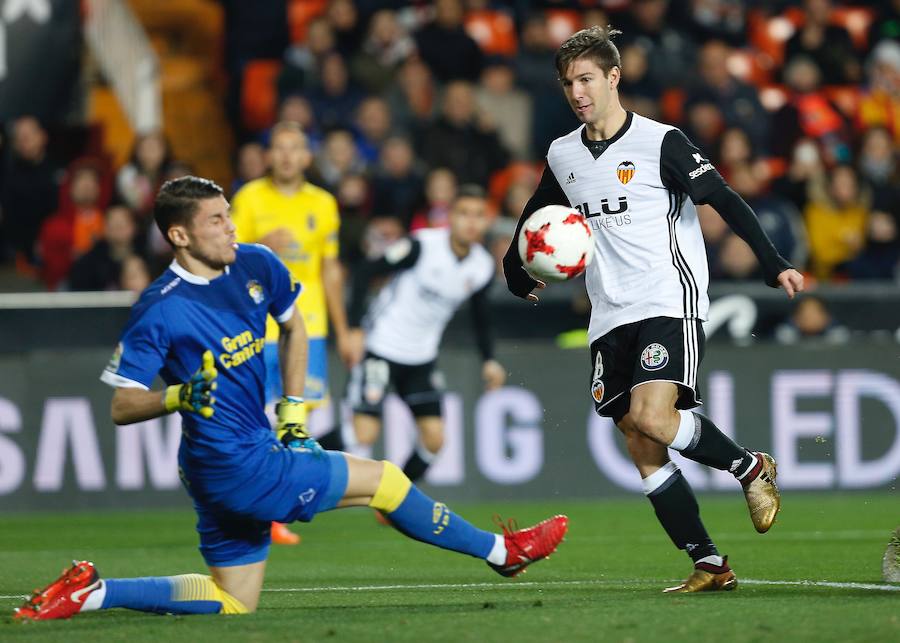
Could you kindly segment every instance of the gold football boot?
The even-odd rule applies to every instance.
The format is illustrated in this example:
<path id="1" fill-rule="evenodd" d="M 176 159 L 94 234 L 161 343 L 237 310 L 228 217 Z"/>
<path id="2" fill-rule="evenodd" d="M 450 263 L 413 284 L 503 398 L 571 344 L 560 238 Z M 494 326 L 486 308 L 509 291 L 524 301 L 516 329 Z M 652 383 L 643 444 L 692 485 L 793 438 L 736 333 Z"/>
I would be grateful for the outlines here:
<path id="1" fill-rule="evenodd" d="M 728 565 L 726 555 L 722 567 L 716 567 L 702 563 L 698 564 L 688 578 L 682 584 L 664 589 L 663 593 L 690 593 L 710 591 L 730 591 L 736 589 L 738 583 L 735 575 Z"/>
<path id="2" fill-rule="evenodd" d="M 760 461 L 761 469 L 755 479 L 743 487 L 745 497 L 750 513 L 751 519 L 756 530 L 760 533 L 766 533 L 774 523 L 781 504 L 780 493 L 776 484 L 776 462 L 768 453 L 754 452 Z"/>

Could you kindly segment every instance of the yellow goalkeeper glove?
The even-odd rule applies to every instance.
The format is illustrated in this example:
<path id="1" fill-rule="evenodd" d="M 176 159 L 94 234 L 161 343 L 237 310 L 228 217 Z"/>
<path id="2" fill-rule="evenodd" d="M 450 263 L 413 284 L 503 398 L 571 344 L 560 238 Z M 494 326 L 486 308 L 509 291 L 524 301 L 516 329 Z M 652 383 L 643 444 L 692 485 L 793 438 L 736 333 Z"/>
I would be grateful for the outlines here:
<path id="1" fill-rule="evenodd" d="M 285 446 L 296 451 L 310 451 L 317 454 L 321 453 L 322 449 L 316 440 L 311 437 L 306 428 L 307 410 L 302 397 L 283 396 L 276 406 L 276 438 Z"/>
<path id="2" fill-rule="evenodd" d="M 213 415 L 215 399 L 212 395 L 217 386 L 216 379 L 218 374 L 216 369 L 213 354 L 209 349 L 203 353 L 201 367 L 192 375 L 189 381 L 183 384 L 166 387 L 164 398 L 165 407 L 168 412 L 185 411 L 198 413 L 205 418 L 209 418 Z"/>

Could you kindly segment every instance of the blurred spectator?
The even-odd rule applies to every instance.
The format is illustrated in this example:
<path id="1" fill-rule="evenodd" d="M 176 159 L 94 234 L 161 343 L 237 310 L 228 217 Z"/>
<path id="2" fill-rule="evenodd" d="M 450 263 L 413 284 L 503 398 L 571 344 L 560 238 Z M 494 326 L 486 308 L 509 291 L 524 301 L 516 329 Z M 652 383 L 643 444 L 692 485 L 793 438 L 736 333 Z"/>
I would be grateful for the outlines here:
<path id="1" fill-rule="evenodd" d="M 307 26 L 306 39 L 300 43 L 296 43 L 284 51 L 284 65 L 277 79 L 279 97 L 312 90 L 320 84 L 320 72 L 324 58 L 336 49 L 336 37 L 330 21 L 324 15 L 312 19 Z"/>
<path id="2" fill-rule="evenodd" d="M 900 164 L 898 164 L 898 150 L 894 145 L 889 131 L 883 127 L 874 127 L 864 131 L 857 164 L 861 177 L 873 191 L 873 208 L 877 210 L 888 210 L 900 204 Z"/>
<path id="3" fill-rule="evenodd" d="M 686 84 L 694 67 L 694 46 L 687 36 L 673 27 L 669 19 L 669 0 L 635 0 L 629 4 L 629 8 L 613 26 L 618 28 L 623 32 L 618 43 L 620 47 L 635 43 L 641 45 L 647 53 L 651 78 L 656 86 L 681 86 Z"/>
<path id="4" fill-rule="evenodd" d="M 774 155 L 786 158 L 802 136 L 818 140 L 830 162 L 848 161 L 850 156 L 849 143 L 851 133 L 849 124 L 838 107 L 820 89 L 821 76 L 818 68 L 809 57 L 801 55 L 790 59 L 785 69 L 784 76 L 789 92 L 787 102 L 773 115 L 773 133 L 771 139 L 771 150 Z"/>
<path id="5" fill-rule="evenodd" d="M 776 340 L 784 344 L 792 344 L 802 341 L 816 339 L 831 343 L 841 343 L 849 339 L 849 330 L 835 321 L 825 301 L 813 295 L 804 294 L 799 297 L 788 320 L 776 328 L 775 333 Z"/>
<path id="6" fill-rule="evenodd" d="M 857 82 L 861 79 L 861 67 L 849 33 L 843 27 L 830 23 L 833 9 L 831 0 L 803 0 L 804 23 L 787 42 L 785 48 L 785 60 L 789 60 L 798 55 L 806 55 L 817 65 L 825 84 L 841 84 Z"/>
<path id="7" fill-rule="evenodd" d="M 453 171 L 460 183 L 473 183 L 486 186 L 492 173 L 505 166 L 509 159 L 509 154 L 499 141 L 495 131 L 485 129 L 477 114 L 473 86 L 466 81 L 455 81 L 447 84 L 442 103 L 442 115 L 423 133 L 419 153 L 429 168 L 446 167 Z"/>
<path id="8" fill-rule="evenodd" d="M 487 0 L 467 0 L 464 23 L 466 31 L 477 43 L 481 51 L 488 55 L 495 56 L 514 56 L 517 46 L 517 39 L 513 13 L 510 8 L 501 6 L 501 3 L 491 2 Z"/>
<path id="9" fill-rule="evenodd" d="M 310 151 L 316 152 L 320 147 L 323 140 L 323 134 L 317 122 L 316 117 L 309 99 L 299 94 L 289 94 L 282 99 L 279 105 L 276 122 L 284 121 L 297 123 L 306 135 Z M 271 127 L 259 136 L 259 141 L 265 149 L 270 143 Z"/>
<path id="10" fill-rule="evenodd" d="M 365 25 L 361 22 L 356 3 L 352 0 L 330 0 L 326 14 L 333 30 L 337 49 L 344 58 L 348 60 L 359 50 L 365 29 Z"/>
<path id="11" fill-rule="evenodd" d="M 401 66 L 396 82 L 387 93 L 388 103 L 393 120 L 397 128 L 414 136 L 418 136 L 430 120 L 435 112 L 437 103 L 437 90 L 431 73 L 427 66 L 417 57 L 411 57 Z"/>
<path id="12" fill-rule="evenodd" d="M 35 243 L 43 223 L 57 208 L 60 174 L 59 169 L 50 159 L 47 152 L 47 133 L 35 117 L 24 116 L 12 121 L 9 154 L 5 159 L 0 186 L 0 221 L 3 227 L 3 237 L 13 250 L 28 264 L 35 264 Z M 2 260 L 5 248 L 0 248 L 0 260 Z"/>
<path id="13" fill-rule="evenodd" d="M 723 40 L 734 46 L 740 46 L 745 43 L 747 27 L 747 3 L 743 0 L 691 0 L 681 3 L 681 21 L 685 32 L 691 34 L 700 42 L 714 39 Z"/>
<path id="14" fill-rule="evenodd" d="M 395 78 L 400 65 L 416 51 L 415 42 L 398 21 L 395 12 L 389 9 L 383 9 L 374 13 L 370 19 L 368 33 L 359 53 L 351 61 L 351 74 L 356 81 L 371 93 L 381 93 L 389 89 Z"/>
<path id="15" fill-rule="evenodd" d="M 461 0 L 435 0 L 435 19 L 415 32 L 414 37 L 419 54 L 440 82 L 445 82 L 458 79 L 476 81 L 480 74 L 483 62 L 483 55 L 477 44 L 466 32 L 463 26 L 464 9 Z"/>
<path id="16" fill-rule="evenodd" d="M 103 235 L 104 225 L 104 210 L 109 199 L 110 187 L 101 165 L 94 159 L 82 158 L 71 164 L 60 190 L 60 206 L 56 213 L 45 221 L 39 234 L 38 245 L 41 262 L 40 270 L 42 279 L 49 289 L 55 290 L 68 274 L 74 260 L 87 253 Z"/>
<path id="17" fill-rule="evenodd" d="M 119 289 L 126 290 L 139 294 L 151 284 L 151 277 L 147 263 L 140 255 L 129 255 L 122 263 L 120 274 Z"/>
<path id="18" fill-rule="evenodd" d="M 810 199 L 804 210 L 804 214 L 809 240 L 811 270 L 816 278 L 824 280 L 830 279 L 838 268 L 855 258 L 862 250 L 865 242 L 869 215 L 869 197 L 860 185 L 855 169 L 847 164 L 836 165 L 826 176 L 819 174 L 810 181 L 809 190 Z"/>
<path id="19" fill-rule="evenodd" d="M 723 42 L 715 40 L 702 45 L 699 56 L 699 74 L 694 85 L 689 92 L 688 102 L 700 100 L 714 103 L 722 115 L 727 126 L 738 126 L 749 134 L 756 149 L 764 152 L 768 142 L 769 115 L 760 102 L 757 89 L 732 75 L 726 65 L 732 49 Z"/>
<path id="20" fill-rule="evenodd" d="M 161 131 L 136 136 L 129 162 L 120 169 L 116 178 L 116 185 L 119 196 L 135 214 L 141 222 L 147 222 L 151 219 L 154 200 L 167 166 L 172 160 L 168 144 Z"/>
<path id="21" fill-rule="evenodd" d="M 497 131 L 500 140 L 516 159 L 531 159 L 532 102 L 530 97 L 522 90 L 515 88 L 515 76 L 510 61 L 502 58 L 489 59 L 482 73 L 481 80 L 477 90 L 476 101 L 481 113 L 492 122 Z"/>
<path id="22" fill-rule="evenodd" d="M 900 42 L 900 0 L 882 0 L 874 18 L 870 25 L 867 40 L 869 48 L 874 48 L 881 40 L 892 40 L 895 42 Z"/>
<path id="23" fill-rule="evenodd" d="M 556 48 L 552 45 L 547 23 L 542 14 L 534 13 L 527 18 L 523 24 L 519 50 L 514 60 L 517 82 L 533 99 L 533 124 L 531 149 L 538 157 L 543 157 L 552 141 L 577 127 L 579 123 L 565 99 L 560 87 L 554 62 Z"/>
<path id="24" fill-rule="evenodd" d="M 251 141 L 240 146 L 237 153 L 236 173 L 231 188 L 231 194 L 235 193 L 241 187 L 248 182 L 261 177 L 266 174 L 268 167 L 265 148 L 259 142 Z"/>
<path id="25" fill-rule="evenodd" d="M 337 129 L 327 133 L 321 152 L 317 154 L 309 173 L 309 181 L 333 192 L 341 180 L 346 174 L 364 172 L 365 164 L 359 156 L 353 136 L 349 130 L 343 129 Z"/>
<path id="26" fill-rule="evenodd" d="M 343 57 L 336 52 L 327 54 L 322 60 L 320 69 L 321 75 L 319 85 L 308 94 L 312 105 L 316 120 L 326 130 L 333 127 L 350 127 L 353 122 L 353 115 L 365 95 L 357 88 L 349 82 L 349 74 Z"/>
<path id="27" fill-rule="evenodd" d="M 824 172 L 824 166 L 817 143 L 813 139 L 805 138 L 797 142 L 791 153 L 787 172 L 773 182 L 773 191 L 789 200 L 796 208 L 801 209 L 807 204 L 808 186 L 810 180 Z"/>
<path id="28" fill-rule="evenodd" d="M 378 215 L 390 215 L 398 217 L 407 227 L 422 193 L 422 178 L 415 166 L 415 157 L 411 143 L 406 138 L 394 136 L 387 140 L 382 149 L 379 161 L 372 180 L 373 196 L 373 211 Z"/>
<path id="29" fill-rule="evenodd" d="M 361 157 L 368 164 L 377 162 L 381 148 L 392 131 L 392 123 L 390 110 L 385 100 L 377 96 L 371 96 L 364 99 L 357 110 L 355 119 L 356 143 Z"/>
<path id="30" fill-rule="evenodd" d="M 859 120 L 862 128 L 878 125 L 887 127 L 893 134 L 895 145 L 900 145 L 900 43 L 893 41 L 883 41 L 874 48 L 867 62 L 868 85 L 860 102 L 859 111 Z"/>
<path id="31" fill-rule="evenodd" d="M 865 246 L 860 254 L 847 265 L 847 273 L 853 279 L 872 279 L 893 280 L 899 276 L 900 264 L 900 208 L 895 202 L 892 211 L 885 211 L 875 210 L 870 213 L 866 230 Z"/>
<path id="32" fill-rule="evenodd" d="M 433 169 L 426 175 L 424 192 L 425 204 L 414 216 L 410 225 L 410 232 L 423 228 L 446 227 L 448 223 L 449 208 L 458 188 L 456 177 L 451 171 L 445 168 L 439 167 Z"/>
<path id="33" fill-rule="evenodd" d="M 621 101 L 625 109 L 636 112 L 646 117 L 655 119 L 659 118 L 659 101 L 662 94 L 662 88 L 655 83 L 651 77 L 647 52 L 641 44 L 633 43 L 623 47 L 621 51 L 622 73 L 618 89 Z"/>
<path id="34" fill-rule="evenodd" d="M 725 121 L 724 117 L 715 101 L 710 96 L 695 96 L 688 101 L 685 106 L 685 122 L 683 128 L 684 132 L 688 137 L 701 151 L 708 158 L 715 164 L 718 160 L 715 155 L 718 149 L 718 140 L 725 127 Z"/>
<path id="35" fill-rule="evenodd" d="M 103 238 L 96 242 L 92 248 L 73 263 L 67 282 L 70 290 L 79 291 L 98 291 L 119 289 L 123 263 L 126 258 L 136 253 L 135 240 L 137 228 L 132 212 L 125 205 L 113 205 L 106 209 L 103 234 Z"/>

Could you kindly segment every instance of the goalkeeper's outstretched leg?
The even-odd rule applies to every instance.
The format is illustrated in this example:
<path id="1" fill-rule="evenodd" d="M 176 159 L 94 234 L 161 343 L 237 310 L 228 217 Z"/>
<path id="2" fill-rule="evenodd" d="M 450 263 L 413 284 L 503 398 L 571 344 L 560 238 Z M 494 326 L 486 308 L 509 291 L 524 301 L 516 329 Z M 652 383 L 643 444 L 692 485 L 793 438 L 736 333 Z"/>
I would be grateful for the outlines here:
<path id="1" fill-rule="evenodd" d="M 211 516 L 200 512 L 201 549 L 209 565 L 210 575 L 195 574 L 124 579 L 102 579 L 93 563 L 86 561 L 75 562 L 57 579 L 41 590 L 37 590 L 14 614 L 17 620 L 43 620 L 68 618 L 80 612 L 117 608 L 167 614 L 244 614 L 256 611 L 262 587 L 268 549 L 268 520 L 258 521 L 257 534 L 246 530 L 254 521 L 242 523 L 236 516 Z M 325 459 L 332 465 L 328 483 L 323 489 L 323 501 L 317 506 L 317 513 L 343 507 L 368 506 L 382 512 L 401 533 L 422 542 L 482 559 L 497 573 L 510 578 L 521 573 L 531 564 L 552 554 L 567 533 L 568 517 L 556 515 L 528 529 L 516 529 L 514 523 L 502 526 L 502 535 L 481 530 L 420 491 L 397 466 L 389 462 L 368 460 L 333 452 L 290 452 L 289 457 L 296 460 Z M 216 526 L 224 528 L 216 534 Z"/>

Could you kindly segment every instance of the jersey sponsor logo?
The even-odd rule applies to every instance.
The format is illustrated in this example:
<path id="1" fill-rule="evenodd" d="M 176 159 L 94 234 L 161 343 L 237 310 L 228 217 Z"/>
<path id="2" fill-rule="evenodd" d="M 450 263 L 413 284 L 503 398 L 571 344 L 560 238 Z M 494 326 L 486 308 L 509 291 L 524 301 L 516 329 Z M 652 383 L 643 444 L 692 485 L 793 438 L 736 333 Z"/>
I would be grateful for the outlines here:
<path id="1" fill-rule="evenodd" d="M 265 298 L 263 287 L 255 280 L 251 280 L 247 282 L 246 287 L 249 295 L 256 304 L 261 304 Z"/>
<path id="2" fill-rule="evenodd" d="M 122 342 L 119 342 L 116 347 L 105 369 L 113 373 L 116 373 L 120 365 L 122 356 L 124 352 L 124 346 Z"/>
<path id="3" fill-rule="evenodd" d="M 634 163 L 630 161 L 623 161 L 618 166 L 616 172 L 618 178 L 623 185 L 628 183 L 634 176 L 636 169 Z"/>
<path id="4" fill-rule="evenodd" d="M 706 162 L 696 169 L 690 172 L 688 176 L 692 180 L 697 178 L 707 172 L 714 169 L 713 164 Z"/>
<path id="5" fill-rule="evenodd" d="M 615 210 L 610 204 L 610 200 L 606 198 L 601 199 L 600 206 L 601 212 L 606 215 L 617 215 L 626 212 L 629 208 L 628 200 L 626 196 L 619 196 L 615 205 Z M 574 206 L 576 210 L 586 218 L 599 216 L 597 212 L 592 212 L 589 203 L 585 202 Z M 631 222 L 629 217 L 628 223 Z"/>
<path id="6" fill-rule="evenodd" d="M 698 153 L 694 153 L 693 152 L 692 157 L 697 164 L 701 165 L 708 160 L 702 156 L 702 155 Z"/>
<path id="7" fill-rule="evenodd" d="M 654 371 L 659 370 L 666 366 L 669 360 L 669 355 L 667 349 L 662 345 L 658 343 L 651 343 L 642 351 L 641 358 L 641 364 L 644 369 L 648 371 Z"/>
<path id="8" fill-rule="evenodd" d="M 575 183 L 577 180 L 574 174 L 574 172 L 570 172 L 565 182 L 566 185 L 570 185 Z"/>
<path id="9" fill-rule="evenodd" d="M 246 330 L 232 337 L 225 336 L 221 338 L 220 343 L 226 352 L 219 354 L 218 361 L 227 369 L 242 365 L 254 357 L 262 354 L 265 343 L 265 338 L 255 338 L 250 330 Z"/>

